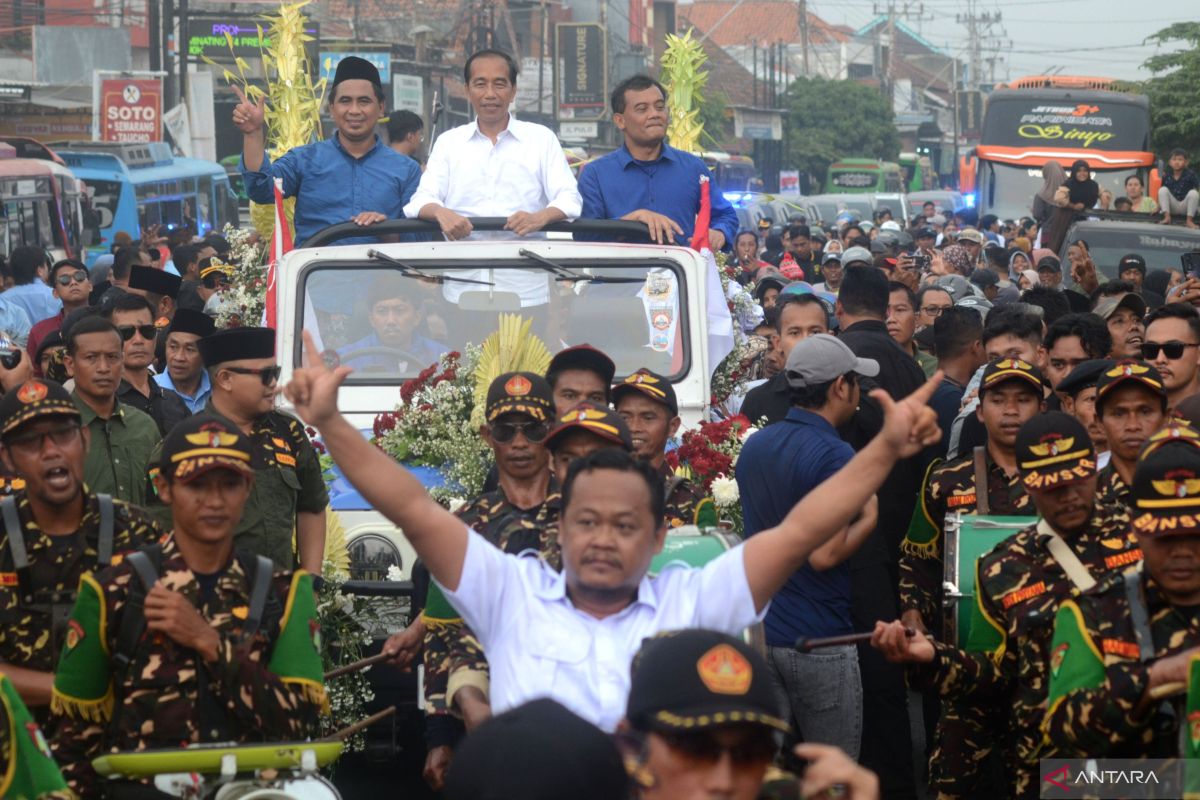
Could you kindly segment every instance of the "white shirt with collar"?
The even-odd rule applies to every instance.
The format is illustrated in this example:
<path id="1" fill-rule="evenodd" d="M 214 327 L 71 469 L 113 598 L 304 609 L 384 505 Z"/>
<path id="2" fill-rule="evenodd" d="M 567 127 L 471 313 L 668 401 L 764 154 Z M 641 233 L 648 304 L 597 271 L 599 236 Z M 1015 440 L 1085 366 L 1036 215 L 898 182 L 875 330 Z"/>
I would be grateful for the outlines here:
<path id="1" fill-rule="evenodd" d="M 498 135 L 495 145 L 473 122 L 444 132 L 436 139 L 417 189 L 404 209 L 406 217 L 415 218 L 424 206 L 435 203 L 466 217 L 507 217 L 518 211 L 536 212 L 551 206 L 561 210 L 569 221 L 578 218 L 582 208 L 582 198 L 557 136 L 546 126 L 516 119 L 510 115 L 507 128 Z"/>
<path id="2" fill-rule="evenodd" d="M 550 697 L 606 731 L 613 732 L 625 711 L 630 684 L 630 666 L 644 639 L 665 631 L 699 627 L 738 635 L 765 616 L 756 612 L 744 565 L 742 546 L 736 547 L 699 569 L 671 564 L 654 578 L 643 577 L 635 601 L 619 613 L 600 620 L 577 609 L 567 595 L 565 578 L 534 555 L 507 555 L 471 530 L 458 591 L 443 590 L 482 644 L 490 665 L 492 709 L 497 714 L 539 697 Z"/>

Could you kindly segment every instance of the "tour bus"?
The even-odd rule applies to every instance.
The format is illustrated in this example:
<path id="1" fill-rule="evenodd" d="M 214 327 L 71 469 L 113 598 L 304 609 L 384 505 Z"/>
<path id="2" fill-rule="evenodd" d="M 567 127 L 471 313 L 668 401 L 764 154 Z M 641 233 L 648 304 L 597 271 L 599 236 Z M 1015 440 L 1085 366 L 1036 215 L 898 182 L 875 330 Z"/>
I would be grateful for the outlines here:
<path id="1" fill-rule="evenodd" d="M 905 187 L 904 175 L 899 164 L 863 158 L 845 158 L 834 162 L 828 169 L 826 181 L 825 192 L 829 194 L 854 193 L 902 193 Z"/>
<path id="2" fill-rule="evenodd" d="M 761 185 L 754 162 L 750 157 L 715 151 L 701 153 L 701 157 L 712 173 L 717 187 L 721 192 L 736 192 L 761 191 Z"/>
<path id="3" fill-rule="evenodd" d="M 960 188 L 970 194 L 980 214 L 990 213 L 1009 220 L 1030 214 L 1033 195 L 1043 186 L 1042 166 L 1054 159 L 1069 173 L 1073 161 L 1086 159 L 1099 186 L 1112 192 L 1115 198 L 1124 194 L 1124 181 L 1131 175 L 1138 174 L 1151 197 L 1157 191 L 1158 179 L 1150 146 L 1150 113 L 1148 97 L 1117 91 L 1118 84 L 1112 79 L 1062 76 L 1038 76 L 1019 79 L 988 94 L 979 144 L 963 161 Z"/>
<path id="4" fill-rule="evenodd" d="M 198 159 L 175 157 L 166 143 L 64 142 L 51 145 L 88 189 L 100 232 L 99 245 L 90 255 L 91 261 L 110 248 L 115 232 L 124 231 L 138 239 L 144 227 L 161 226 L 164 233 L 184 225 L 193 225 L 199 235 L 222 230 L 226 224 L 239 224 L 238 202 L 225 169 L 218 163 Z"/>
<path id="5" fill-rule="evenodd" d="M 911 152 L 900 153 L 899 164 L 904 173 L 905 191 L 914 192 L 932 190 L 936 188 L 936 178 L 930 156 Z"/>
<path id="6" fill-rule="evenodd" d="M 83 187 L 73 172 L 55 158 L 53 152 L 34 140 L 0 140 L 0 205 L 3 252 L 10 252 L 18 246 L 32 245 L 45 249 L 54 260 L 83 257 L 95 230 L 85 230 L 86 209 Z"/>

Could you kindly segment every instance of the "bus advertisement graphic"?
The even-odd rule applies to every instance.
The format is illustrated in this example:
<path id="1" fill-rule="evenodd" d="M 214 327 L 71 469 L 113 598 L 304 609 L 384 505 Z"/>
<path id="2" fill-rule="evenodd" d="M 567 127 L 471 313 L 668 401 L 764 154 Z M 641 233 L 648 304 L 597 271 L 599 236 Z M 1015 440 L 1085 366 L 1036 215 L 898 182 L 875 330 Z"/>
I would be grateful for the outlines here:
<path id="1" fill-rule="evenodd" d="M 161 78 L 115 79 L 102 79 L 100 89 L 100 141 L 139 143 L 162 141 L 162 95 Z"/>

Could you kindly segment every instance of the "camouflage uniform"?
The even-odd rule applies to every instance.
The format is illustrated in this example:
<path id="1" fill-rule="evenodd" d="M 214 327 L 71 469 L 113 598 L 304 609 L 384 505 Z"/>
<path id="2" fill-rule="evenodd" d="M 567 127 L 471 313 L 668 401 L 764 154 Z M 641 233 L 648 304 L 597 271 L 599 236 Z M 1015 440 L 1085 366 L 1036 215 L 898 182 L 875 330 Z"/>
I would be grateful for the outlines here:
<path id="1" fill-rule="evenodd" d="M 75 536 L 49 536 L 42 531 L 34 520 L 27 494 L 23 491 L 16 495 L 18 517 L 23 525 L 23 537 L 29 561 L 29 591 L 34 593 L 35 607 L 29 607 L 22 601 L 7 535 L 0 537 L 0 661 L 43 672 L 53 672 L 66 629 L 56 631 L 48 595 L 59 595 L 68 612 L 81 576 L 96 569 L 100 522 L 99 500 L 96 495 L 85 490 L 83 516 Z M 142 509 L 114 499 L 113 504 L 113 563 L 118 563 L 123 554 L 151 544 L 161 537 L 161 531 Z"/>
<path id="2" fill-rule="evenodd" d="M 698 516 L 704 496 L 690 480 L 675 475 L 665 461 L 660 470 L 664 483 L 664 492 L 670 491 L 666 497 L 665 518 L 668 529 L 697 524 Z"/>
<path id="3" fill-rule="evenodd" d="M 1002 739 L 1007 774 L 1012 776 L 1010 797 L 1036 796 L 1038 759 L 1056 756 L 1044 743 L 1038 729 L 1045 710 L 1048 659 L 1054 614 L 1062 602 L 1080 593 L 1050 552 L 1042 531 L 1048 529 L 1044 522 L 1020 531 L 980 558 L 977 567 L 977 592 L 969 653 L 937 641 L 934 668 L 915 672 L 942 695 L 961 699 L 993 718 L 1005 720 Z M 1127 526 L 1102 515 L 1094 515 L 1086 529 L 1076 534 L 1068 544 L 1090 574 L 1099 580 L 1109 572 L 1118 572 L 1140 561 L 1141 552 Z"/>
<path id="4" fill-rule="evenodd" d="M 1139 704 L 1148 684 L 1148 664 L 1140 658 L 1140 645 L 1131 614 L 1123 575 L 1113 575 L 1083 596 L 1063 604 L 1057 616 L 1051 653 L 1048 707 L 1042 730 L 1063 757 L 1084 756 L 1102 758 L 1170 757 L 1183 754 L 1179 751 L 1179 725 L 1184 716 L 1182 695 L 1167 702 L 1172 714 L 1160 706 L 1140 719 L 1132 712 Z M 1147 612 L 1153 656 L 1148 660 L 1156 660 L 1200 645 L 1200 608 L 1172 607 L 1150 575 L 1134 572 Z"/>
<path id="5" fill-rule="evenodd" d="M 274 613 L 270 602 L 257 632 L 248 639 L 241 634 L 250 598 L 251 582 L 237 557 L 219 574 L 211 591 L 205 593 L 186 563 L 173 537 L 164 539 L 159 577 L 164 588 L 181 593 L 220 634 L 217 661 L 205 664 L 194 651 L 165 636 L 144 632 L 124 672 L 113 662 L 112 655 L 119 653 L 119 632 L 136 572 L 127 560 L 82 581 L 64 653 L 57 672 L 52 703 L 54 730 L 52 748 L 72 789 L 84 797 L 96 797 L 96 777 L 90 761 L 101 753 L 171 747 L 202 742 L 251 742 L 301 740 L 317 733 L 319 714 L 328 707 L 320 677 L 320 657 L 317 645 L 318 628 L 309 573 L 274 572 L 271 589 L 278 600 Z M 306 636 L 300 651 L 310 672 L 315 658 L 316 680 L 298 677 L 275 662 L 284 633 Z M 91 693 L 73 688 L 81 682 L 92 687 Z"/>
<path id="6" fill-rule="evenodd" d="M 482 495 L 456 512 L 457 516 L 496 547 L 513 554 L 535 550 L 557 569 L 562 567 L 557 537 L 561 497 L 553 483 L 545 502 L 533 509 L 519 509 L 509 502 L 502 489 Z M 428 714 L 449 714 L 453 710 L 446 700 L 461 686 L 475 686 L 488 693 L 488 665 L 479 642 L 460 617 L 440 618 L 425 614 L 426 632 L 423 640 L 424 686 Z"/>
<path id="7" fill-rule="evenodd" d="M 943 639 L 953 640 L 943 604 L 942 587 L 944 572 L 944 520 L 949 511 L 975 514 L 977 501 L 973 452 L 932 467 L 922 490 L 922 503 L 915 508 L 908 537 L 904 540 L 899 564 L 901 609 L 917 609 L 928 628 Z M 976 793 L 982 764 L 993 750 L 996 732 L 981 709 L 943 697 L 929 757 L 929 778 L 931 786 L 945 796 L 968 796 Z M 1035 513 L 1018 475 L 1008 476 L 985 448 L 985 463 L 988 479 L 989 516 L 1017 516 Z"/>
<path id="8" fill-rule="evenodd" d="M 1099 472 L 1096 500 L 1097 505 L 1114 511 L 1111 513 L 1127 514 L 1131 503 L 1131 490 L 1121 477 L 1111 460 L 1109 464 Z"/>

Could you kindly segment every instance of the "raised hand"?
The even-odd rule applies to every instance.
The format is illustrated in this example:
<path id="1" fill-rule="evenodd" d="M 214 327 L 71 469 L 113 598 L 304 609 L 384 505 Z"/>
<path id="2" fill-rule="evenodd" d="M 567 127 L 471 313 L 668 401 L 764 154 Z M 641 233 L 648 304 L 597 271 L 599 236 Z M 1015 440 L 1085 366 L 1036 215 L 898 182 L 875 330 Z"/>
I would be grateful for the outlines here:
<path id="1" fill-rule="evenodd" d="M 264 104 L 248 99 L 240 87 L 232 86 L 233 91 L 238 97 L 240 102 L 235 108 L 232 116 L 233 122 L 240 132 L 247 135 L 261 131 L 264 123 Z"/>
<path id="2" fill-rule="evenodd" d="M 875 389 L 871 393 L 884 411 L 884 424 L 879 436 L 893 451 L 898 459 L 913 456 L 922 449 L 939 441 L 941 433 L 934 410 L 927 404 L 943 377 L 942 372 L 938 371 L 910 395 L 899 402 L 894 401 L 885 390 Z"/>
<path id="3" fill-rule="evenodd" d="M 294 371 L 284 391 L 284 395 L 292 404 L 295 410 L 306 423 L 318 428 L 338 416 L 337 399 L 338 389 L 352 371 L 350 367 L 342 366 L 332 369 L 324 362 L 310 333 L 306 329 L 303 333 L 305 356 L 305 367 Z"/>

